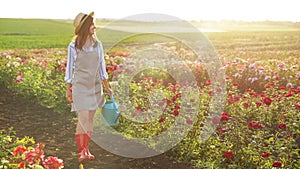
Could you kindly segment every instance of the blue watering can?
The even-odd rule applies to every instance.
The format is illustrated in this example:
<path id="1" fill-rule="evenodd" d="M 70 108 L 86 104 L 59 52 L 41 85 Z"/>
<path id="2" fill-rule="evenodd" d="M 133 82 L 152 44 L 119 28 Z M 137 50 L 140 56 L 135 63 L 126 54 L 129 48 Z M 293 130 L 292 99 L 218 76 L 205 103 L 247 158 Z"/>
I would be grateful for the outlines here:
<path id="1" fill-rule="evenodd" d="M 104 117 L 105 123 L 106 125 L 111 126 L 117 126 L 119 123 L 119 118 L 120 114 L 117 103 L 115 101 L 113 95 L 109 95 L 111 100 L 107 100 L 103 107 L 102 112 L 102 116 Z"/>

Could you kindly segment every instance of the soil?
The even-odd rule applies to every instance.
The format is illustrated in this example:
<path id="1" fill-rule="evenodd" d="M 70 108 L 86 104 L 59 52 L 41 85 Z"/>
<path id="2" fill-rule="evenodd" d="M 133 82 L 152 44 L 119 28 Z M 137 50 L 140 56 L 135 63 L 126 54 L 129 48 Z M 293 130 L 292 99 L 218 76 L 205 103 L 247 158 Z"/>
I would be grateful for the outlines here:
<path id="1" fill-rule="evenodd" d="M 75 131 L 75 125 L 74 114 L 70 112 L 65 114 L 57 113 L 36 103 L 34 99 L 29 99 L 17 94 L 13 93 L 1 84 L 0 85 L 0 89 L 1 93 L 0 98 L 0 129 L 7 129 L 11 126 L 16 131 L 17 137 L 22 138 L 25 136 L 29 136 L 34 138 L 36 142 L 41 142 L 45 143 L 45 156 L 56 156 L 64 160 L 65 169 L 78 169 L 77 148 L 74 135 Z M 168 156 L 168 152 L 154 157 L 133 159 L 120 156 L 113 154 L 103 149 L 92 141 L 90 142 L 90 150 L 96 157 L 94 160 L 84 163 L 85 169 L 161 169 L 189 169 L 193 167 L 188 164 L 178 162 L 172 159 Z"/>

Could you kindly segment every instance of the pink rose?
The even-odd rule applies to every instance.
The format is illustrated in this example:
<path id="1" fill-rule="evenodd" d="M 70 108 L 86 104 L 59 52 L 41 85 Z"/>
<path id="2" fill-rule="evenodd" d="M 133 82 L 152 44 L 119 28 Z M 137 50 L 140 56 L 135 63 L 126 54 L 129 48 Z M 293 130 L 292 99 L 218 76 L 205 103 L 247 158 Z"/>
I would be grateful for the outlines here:
<path id="1" fill-rule="evenodd" d="M 213 124 L 218 124 L 220 121 L 220 119 L 215 117 L 213 118 L 212 119 Z"/>
<path id="2" fill-rule="evenodd" d="M 22 72 L 18 72 L 19 77 L 20 76 L 23 76 L 25 74 Z"/>
<path id="3" fill-rule="evenodd" d="M 23 78 L 21 78 L 17 77 L 15 81 L 17 83 L 24 81 L 23 80 Z"/>
<path id="4" fill-rule="evenodd" d="M 43 161 L 43 164 L 46 169 L 62 169 L 64 167 L 63 164 L 63 160 L 56 158 L 58 157 L 53 157 L 51 156 L 49 157 Z"/>
<path id="5" fill-rule="evenodd" d="M 40 148 L 36 148 L 27 152 L 26 153 L 25 157 L 26 161 L 30 164 L 35 163 L 39 160 L 41 160 L 41 162 L 44 156 L 44 152 L 39 149 Z"/>
<path id="6" fill-rule="evenodd" d="M 191 124 L 193 124 L 193 121 L 189 118 L 187 118 L 186 121 L 186 123 Z"/>

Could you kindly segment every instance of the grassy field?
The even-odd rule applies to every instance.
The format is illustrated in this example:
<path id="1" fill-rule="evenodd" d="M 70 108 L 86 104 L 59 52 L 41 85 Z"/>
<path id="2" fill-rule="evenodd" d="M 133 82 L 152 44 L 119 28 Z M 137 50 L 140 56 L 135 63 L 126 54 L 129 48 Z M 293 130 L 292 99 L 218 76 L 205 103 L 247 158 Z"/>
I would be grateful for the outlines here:
<path id="1" fill-rule="evenodd" d="M 0 19 L 0 25 L 1 23 L 0 32 L 0 46 L 5 49 L 10 48 L 59 48 L 67 45 L 72 37 L 73 28 L 71 24 L 64 21 L 52 20 L 23 19 Z"/>
<path id="2" fill-rule="evenodd" d="M 247 45 L 247 50 L 255 49 L 256 50 L 260 50 L 284 48 L 299 49 L 300 23 L 284 22 L 235 22 L 231 21 L 223 22 L 198 22 L 192 21 L 190 24 L 206 32 L 203 32 L 217 49 L 223 48 L 240 49 Z M 66 47 L 72 38 L 74 29 L 71 20 L 52 20 L 30 19 L 10 19 L 0 18 L 0 49 L 29 48 L 66 48 Z M 97 25 L 98 29 L 97 34 L 99 38 L 103 43 L 105 48 L 106 47 L 112 46 L 114 42 L 122 40 L 121 44 L 149 43 L 166 41 L 170 38 L 157 34 L 148 34 L 143 33 L 138 35 L 125 32 L 119 29 L 106 29 L 108 24 L 112 22 L 105 20 L 98 20 Z M 118 22 L 113 26 L 121 27 L 125 27 L 128 29 L 135 29 L 143 27 L 155 27 L 163 25 L 174 25 L 175 28 L 177 23 L 154 23 L 132 22 L 126 21 L 124 22 Z M 188 38 L 192 38 L 195 34 L 194 32 L 174 32 L 178 35 L 179 34 Z M 118 39 L 121 37 L 129 37 L 125 39 Z"/>

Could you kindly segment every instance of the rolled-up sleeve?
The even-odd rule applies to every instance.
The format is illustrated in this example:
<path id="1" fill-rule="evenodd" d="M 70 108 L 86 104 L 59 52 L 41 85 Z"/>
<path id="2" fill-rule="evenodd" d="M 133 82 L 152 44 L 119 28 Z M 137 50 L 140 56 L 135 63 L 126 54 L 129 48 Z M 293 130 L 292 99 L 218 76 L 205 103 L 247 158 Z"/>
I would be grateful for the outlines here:
<path id="1" fill-rule="evenodd" d="M 101 42 L 99 42 L 98 49 L 99 49 L 98 52 L 100 59 L 100 65 L 99 67 L 100 71 L 99 69 L 100 74 L 100 78 L 101 80 L 108 79 L 108 75 L 106 69 L 106 65 L 104 57 L 104 52 L 103 47 Z"/>
<path id="2" fill-rule="evenodd" d="M 77 55 L 76 53 L 75 46 L 74 42 L 71 42 L 68 47 L 68 55 L 66 67 L 65 77 L 64 79 L 66 83 L 72 83 L 73 72 L 75 67 L 75 63 L 76 55 Z"/>

